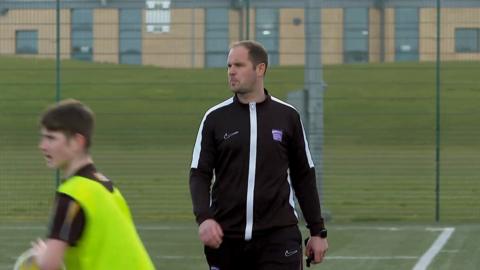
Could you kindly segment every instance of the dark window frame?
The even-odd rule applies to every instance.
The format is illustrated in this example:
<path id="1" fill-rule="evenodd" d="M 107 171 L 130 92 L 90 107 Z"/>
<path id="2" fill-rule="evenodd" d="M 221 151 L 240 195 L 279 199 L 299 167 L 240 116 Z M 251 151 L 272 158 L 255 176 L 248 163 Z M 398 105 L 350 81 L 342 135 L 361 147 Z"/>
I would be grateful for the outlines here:
<path id="1" fill-rule="evenodd" d="M 280 12 L 278 8 L 257 8 L 255 14 L 255 39 L 261 43 L 266 49 L 268 53 L 269 62 L 269 66 L 274 66 L 279 64 L 279 54 L 280 46 L 279 41 L 280 31 L 279 27 L 280 21 Z M 264 34 L 264 31 L 268 31 L 270 34 Z M 271 21 L 266 19 L 272 19 Z"/>
<path id="2" fill-rule="evenodd" d="M 134 9 L 127 8 L 123 9 L 120 9 L 118 14 L 119 18 L 119 57 L 119 64 L 127 64 L 142 65 L 142 45 L 143 41 L 142 32 L 143 23 L 142 18 L 143 9 Z"/>
<path id="3" fill-rule="evenodd" d="M 458 27 L 460 28 L 455 28 L 455 38 L 454 36 L 455 42 L 455 52 L 458 53 L 480 53 L 480 28 L 476 28 Z M 468 31 L 473 33 L 474 35 L 472 40 L 475 45 L 473 45 L 473 49 L 470 50 L 463 47 L 460 47 L 460 45 L 464 45 L 466 43 L 459 43 L 459 38 L 458 36 L 460 31 L 464 31 L 462 32 Z"/>
<path id="4" fill-rule="evenodd" d="M 21 55 L 37 55 L 38 53 L 38 30 L 34 29 L 23 29 L 21 30 L 16 30 L 15 33 L 15 53 Z M 24 35 L 22 34 L 33 34 L 34 38 L 30 37 L 26 38 L 27 37 L 20 37 Z M 27 45 L 31 45 L 33 44 L 35 46 L 24 46 L 24 41 L 26 45 L 27 40 L 28 41 L 32 41 L 33 39 L 33 42 L 31 42 Z"/>
<path id="5" fill-rule="evenodd" d="M 415 7 L 406 7 L 404 8 L 396 8 L 395 11 L 395 61 L 418 61 L 419 59 L 420 32 L 419 28 L 420 18 L 419 19 L 420 14 L 419 9 Z M 400 41 L 408 42 L 414 40 L 413 44 L 406 44 L 409 45 L 413 45 L 413 50 L 406 52 L 399 47 L 404 45 Z M 408 16 L 413 14 L 415 18 Z"/>
<path id="6" fill-rule="evenodd" d="M 93 9 L 84 8 L 80 9 L 71 9 L 71 50 L 70 54 L 72 59 L 80 60 L 85 61 L 93 61 L 93 57 L 94 51 L 93 47 L 94 43 L 93 30 Z"/>
<path id="7" fill-rule="evenodd" d="M 205 30 L 205 38 L 204 42 L 205 50 L 205 67 L 226 67 L 228 53 L 230 40 L 229 25 L 229 8 L 217 7 L 215 8 L 210 8 L 206 9 Z"/>
<path id="8" fill-rule="evenodd" d="M 370 11 L 368 7 L 353 7 L 349 8 L 344 8 L 343 21 L 344 25 L 343 26 L 344 35 L 343 40 L 343 63 L 368 63 L 370 60 L 370 31 L 369 26 L 370 22 L 369 11 Z M 363 13 L 365 21 L 359 21 L 350 19 L 352 14 L 356 12 Z M 365 47 L 364 50 L 354 50 L 348 49 L 349 45 L 351 47 Z M 353 41 L 358 42 L 357 44 L 351 43 Z"/>

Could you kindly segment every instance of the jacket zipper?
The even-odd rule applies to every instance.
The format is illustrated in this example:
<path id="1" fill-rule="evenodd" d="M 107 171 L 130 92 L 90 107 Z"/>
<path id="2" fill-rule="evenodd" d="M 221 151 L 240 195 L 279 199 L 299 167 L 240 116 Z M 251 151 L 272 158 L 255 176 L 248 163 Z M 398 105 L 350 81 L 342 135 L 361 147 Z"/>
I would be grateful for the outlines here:
<path id="1" fill-rule="evenodd" d="M 247 189 L 246 212 L 246 219 L 245 236 L 245 240 L 248 241 L 252 239 L 253 221 L 254 193 L 255 179 L 256 164 L 257 144 L 257 122 L 256 103 L 252 102 L 253 103 L 249 103 L 250 125 L 250 141 L 249 160 L 248 183 Z"/>

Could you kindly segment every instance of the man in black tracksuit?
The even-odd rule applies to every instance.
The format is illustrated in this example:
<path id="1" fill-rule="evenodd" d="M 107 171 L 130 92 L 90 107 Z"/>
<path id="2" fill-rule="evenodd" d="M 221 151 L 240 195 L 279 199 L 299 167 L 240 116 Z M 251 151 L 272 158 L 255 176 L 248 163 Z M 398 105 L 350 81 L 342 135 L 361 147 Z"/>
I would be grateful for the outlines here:
<path id="1" fill-rule="evenodd" d="M 201 123 L 194 149 L 191 167 L 190 187 L 194 211 L 199 227 L 199 236 L 205 247 L 206 257 L 211 270 L 229 270 L 233 269 L 252 270 L 302 270 L 302 250 L 301 235 L 297 225 L 297 214 L 294 207 L 294 191 L 310 231 L 311 237 L 306 249 L 306 254 L 312 257 L 313 263 L 321 263 L 328 246 L 316 185 L 314 168 L 303 127 L 298 113 L 292 106 L 273 97 L 265 90 L 263 82 L 268 63 L 267 53 L 260 44 L 252 41 L 243 41 L 234 44 L 230 50 L 228 58 L 228 69 L 229 85 L 235 95 L 207 111 Z"/>

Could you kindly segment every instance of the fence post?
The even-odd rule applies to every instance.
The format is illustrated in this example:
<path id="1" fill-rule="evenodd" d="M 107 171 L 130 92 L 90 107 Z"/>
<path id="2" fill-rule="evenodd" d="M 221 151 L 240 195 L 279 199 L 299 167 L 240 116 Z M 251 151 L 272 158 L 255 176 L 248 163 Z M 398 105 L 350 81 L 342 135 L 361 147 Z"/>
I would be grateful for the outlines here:
<path id="1" fill-rule="evenodd" d="M 317 187 L 321 203 L 323 200 L 323 189 L 322 184 L 323 174 L 323 136 L 324 130 L 323 107 L 323 95 L 324 89 L 322 60 L 321 49 L 321 10 L 316 0 L 308 0 L 305 7 L 305 74 L 304 81 L 308 103 L 306 104 L 307 112 L 307 116 L 305 120 L 312 157 L 315 163 L 317 183 Z"/>
<path id="2" fill-rule="evenodd" d="M 60 21 L 61 16 L 60 15 L 60 0 L 56 0 L 56 73 L 55 71 L 56 79 L 56 89 L 55 102 L 59 102 L 61 98 L 60 77 L 60 71 L 61 59 L 60 48 L 61 42 L 60 35 L 61 31 L 60 26 L 61 26 Z M 60 174 L 58 168 L 55 173 L 55 179 L 56 187 L 58 187 L 60 183 Z"/>
<path id="3" fill-rule="evenodd" d="M 435 128 L 436 126 L 435 139 L 435 154 L 436 152 L 435 162 L 436 166 L 435 171 L 435 192 L 436 196 L 435 213 L 435 221 L 438 222 L 440 221 L 440 116 L 440 72 L 441 56 L 440 52 L 441 48 L 441 38 L 440 40 L 441 32 L 441 22 L 440 24 L 441 16 L 441 1 L 437 0 L 436 7 L 436 65 L 436 121 Z"/>

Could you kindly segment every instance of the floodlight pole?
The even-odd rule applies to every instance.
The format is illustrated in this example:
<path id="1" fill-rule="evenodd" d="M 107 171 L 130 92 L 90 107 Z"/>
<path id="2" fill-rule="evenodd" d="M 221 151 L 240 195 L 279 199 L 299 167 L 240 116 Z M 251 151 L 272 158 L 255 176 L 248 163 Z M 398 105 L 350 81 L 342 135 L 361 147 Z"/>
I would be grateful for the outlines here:
<path id="1" fill-rule="evenodd" d="M 61 65 L 60 56 L 60 0 L 56 0 L 56 99 L 55 99 L 57 103 L 59 101 L 61 97 L 60 92 L 60 63 Z"/>
<path id="2" fill-rule="evenodd" d="M 56 89 L 55 102 L 59 102 L 61 98 L 60 85 L 60 63 L 61 65 L 60 56 L 61 56 L 60 51 L 60 0 L 56 0 Z M 58 187 L 60 183 L 60 173 L 58 169 L 57 169 L 55 173 L 55 178 L 56 186 Z"/>
<path id="3" fill-rule="evenodd" d="M 435 190 L 436 199 L 435 210 L 435 221 L 438 222 L 440 221 L 440 116 L 441 118 L 440 109 L 440 73 L 441 55 L 440 51 L 441 49 L 441 38 L 440 40 L 441 30 L 440 24 L 441 16 L 441 1 L 437 0 L 436 19 L 436 77 L 436 115 L 435 148 Z"/>
<path id="4" fill-rule="evenodd" d="M 246 19 L 245 17 L 246 23 L 246 34 L 245 39 L 248 40 L 250 39 L 250 0 L 245 0 L 245 13 Z"/>
<path id="5" fill-rule="evenodd" d="M 379 36 L 380 44 L 380 62 L 383 63 L 385 62 L 385 0 L 376 0 L 375 3 L 376 8 L 379 10 L 380 14 L 380 32 Z"/>
<path id="6" fill-rule="evenodd" d="M 196 62 L 195 64 L 196 52 L 196 19 L 195 15 L 196 13 L 196 9 L 194 8 L 192 8 L 192 13 L 191 18 L 192 22 L 191 23 L 191 46 L 192 50 L 191 57 L 191 67 L 194 68 L 195 68 Z"/>

